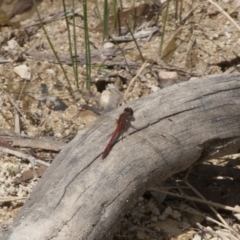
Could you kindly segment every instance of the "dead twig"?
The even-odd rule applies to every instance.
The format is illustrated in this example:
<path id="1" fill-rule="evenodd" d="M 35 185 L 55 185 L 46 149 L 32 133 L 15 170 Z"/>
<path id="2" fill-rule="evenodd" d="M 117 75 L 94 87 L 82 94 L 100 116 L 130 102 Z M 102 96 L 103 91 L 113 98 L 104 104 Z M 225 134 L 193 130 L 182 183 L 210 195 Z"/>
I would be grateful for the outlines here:
<path id="1" fill-rule="evenodd" d="M 0 199 L 0 203 L 9 202 L 23 200 L 27 199 L 27 197 L 1 197 Z"/>
<path id="2" fill-rule="evenodd" d="M 146 65 L 147 61 L 145 61 L 140 69 L 137 73 L 135 77 L 131 79 L 133 80 L 130 81 L 130 83 L 124 95 L 124 100 L 125 100 L 129 92 L 131 87 L 135 81 L 136 79 L 141 73 L 142 72 Z"/>
<path id="3" fill-rule="evenodd" d="M 30 126 L 29 122 L 27 120 L 24 116 L 22 112 L 18 106 L 13 100 L 9 94 L 0 86 L 1 90 L 6 94 L 9 99 L 9 100 L 19 114 L 21 114 L 21 116 L 22 116 L 25 123 L 29 126 Z"/>
<path id="4" fill-rule="evenodd" d="M 0 138 L 7 142 L 12 142 L 12 146 L 25 147 L 31 148 L 35 148 L 47 150 L 55 151 L 57 152 L 62 150 L 65 145 L 66 147 L 66 143 L 58 141 L 56 141 L 48 139 L 42 139 L 26 138 L 15 136 L 0 136 Z"/>
<path id="5" fill-rule="evenodd" d="M 192 214 L 198 215 L 203 217 L 206 220 L 214 223 L 220 226 L 221 227 L 226 228 L 224 229 L 233 230 L 229 227 L 228 227 L 220 222 L 208 216 L 205 216 L 205 214 L 203 214 L 198 211 L 194 209 L 193 211 L 193 209 L 189 210 L 184 208 L 179 207 L 181 208 L 175 208 L 175 209 L 186 212 Z"/>
<path id="6" fill-rule="evenodd" d="M 220 12 L 228 18 L 228 20 L 230 20 L 236 27 L 240 32 L 240 26 L 231 18 L 227 12 L 222 9 L 219 5 L 211 0 L 208 0 L 211 4 L 215 6 Z"/>
<path id="7" fill-rule="evenodd" d="M 152 191 L 164 193 L 168 195 L 185 199 L 191 201 L 193 201 L 216 207 L 226 210 L 234 212 L 240 213 L 240 211 L 239 209 L 224 205 L 218 203 L 212 202 L 205 200 L 194 197 L 186 196 L 185 195 L 183 196 L 179 194 L 170 192 L 159 188 L 150 188 L 149 191 Z"/>
<path id="8" fill-rule="evenodd" d="M 230 239 L 235 240 L 240 239 L 233 236 L 234 235 L 227 236 L 224 234 L 222 233 L 224 232 L 216 231 L 212 230 L 210 227 L 205 227 L 200 224 L 201 223 L 196 223 L 196 225 L 199 229 L 205 233 L 207 233 L 213 236 L 216 236 L 223 240 L 227 240 Z"/>
<path id="9" fill-rule="evenodd" d="M 4 153 L 10 154 L 20 158 L 27 159 L 31 164 L 34 170 L 35 163 L 38 163 L 46 166 L 50 166 L 50 164 L 45 162 L 42 160 L 36 158 L 27 154 L 14 150 L 7 148 L 1 147 L 0 145 L 0 151 Z"/>
<path id="10" fill-rule="evenodd" d="M 189 174 L 191 170 L 191 169 L 190 167 L 185 177 L 184 181 L 187 186 L 192 189 L 193 192 L 203 200 L 206 200 L 202 194 L 195 189 L 192 185 L 188 183 L 187 179 Z M 222 217 L 212 206 L 208 205 L 209 207 L 214 213 L 221 222 L 227 227 L 229 227 L 229 225 L 227 223 Z"/>

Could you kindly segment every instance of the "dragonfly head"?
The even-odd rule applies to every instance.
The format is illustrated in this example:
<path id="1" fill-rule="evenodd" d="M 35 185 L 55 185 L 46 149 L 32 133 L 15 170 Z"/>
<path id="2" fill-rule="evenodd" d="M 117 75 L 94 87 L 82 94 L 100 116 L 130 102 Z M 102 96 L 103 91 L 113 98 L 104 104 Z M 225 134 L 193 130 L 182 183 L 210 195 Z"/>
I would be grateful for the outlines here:
<path id="1" fill-rule="evenodd" d="M 132 108 L 128 108 L 128 107 L 124 109 L 124 112 L 130 114 L 128 115 L 133 116 L 133 112 Z"/>

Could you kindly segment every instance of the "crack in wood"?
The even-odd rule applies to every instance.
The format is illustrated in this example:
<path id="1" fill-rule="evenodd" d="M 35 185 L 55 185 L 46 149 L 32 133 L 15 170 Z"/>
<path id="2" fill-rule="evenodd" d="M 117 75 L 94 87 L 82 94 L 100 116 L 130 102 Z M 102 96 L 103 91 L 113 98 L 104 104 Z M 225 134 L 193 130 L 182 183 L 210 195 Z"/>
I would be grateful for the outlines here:
<path id="1" fill-rule="evenodd" d="M 60 198 L 56 205 L 53 209 L 52 212 L 55 211 L 55 210 L 58 206 L 64 197 L 66 193 L 68 187 L 77 177 L 77 176 L 87 169 L 94 163 L 97 158 L 93 158 L 95 159 L 92 161 L 84 168 L 73 177 L 71 181 L 69 181 L 69 183 L 64 187 L 64 191 L 62 196 Z M 100 156 L 99 154 L 98 156 Z"/>
<path id="2" fill-rule="evenodd" d="M 161 118 L 158 118 L 157 120 L 150 123 L 148 123 L 145 125 L 141 127 L 135 129 L 135 131 L 133 131 L 130 133 L 128 134 L 131 135 L 135 134 L 135 133 L 143 130 L 148 128 L 149 127 L 154 125 L 160 122 L 160 121 L 168 119 L 174 116 L 176 116 L 182 113 L 183 113 L 194 110 L 194 109 L 198 109 L 200 107 L 194 107 L 192 108 L 178 112 L 174 114 L 171 114 Z"/>

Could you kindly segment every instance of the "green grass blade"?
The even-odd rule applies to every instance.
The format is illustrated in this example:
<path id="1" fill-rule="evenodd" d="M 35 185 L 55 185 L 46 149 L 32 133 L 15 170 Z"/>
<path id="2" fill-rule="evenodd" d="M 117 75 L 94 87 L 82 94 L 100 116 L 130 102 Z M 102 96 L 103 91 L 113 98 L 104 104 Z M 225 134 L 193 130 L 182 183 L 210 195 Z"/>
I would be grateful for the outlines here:
<path id="1" fill-rule="evenodd" d="M 88 27 L 87 10 L 87 0 L 83 0 L 84 24 L 84 28 L 85 46 L 85 51 L 86 69 L 86 78 L 87 76 L 86 82 L 87 88 L 89 91 L 91 84 L 91 52 L 90 47 L 89 34 Z"/>
<path id="2" fill-rule="evenodd" d="M 167 20 L 168 16 L 169 4 L 171 0 L 167 0 L 166 9 L 165 15 L 164 18 L 164 22 L 162 32 L 160 44 L 159 50 L 159 54 L 161 57 L 162 53 L 162 49 L 164 40 L 165 30 Z"/>
<path id="3" fill-rule="evenodd" d="M 118 23 L 119 19 L 117 7 L 117 0 L 112 0 L 112 6 L 113 4 L 112 10 L 113 8 L 114 23 L 114 28 L 115 32 L 118 32 L 119 30 L 119 23 L 118 25 L 119 21 Z"/>
<path id="4" fill-rule="evenodd" d="M 103 23 L 103 41 L 108 38 L 108 19 L 109 13 L 108 4 L 108 0 L 104 0 L 104 8 Z"/>
<path id="5" fill-rule="evenodd" d="M 72 64 L 74 74 L 77 87 L 77 89 L 79 89 L 78 82 L 76 79 L 77 71 L 77 67 L 75 63 L 76 62 L 75 58 L 76 59 L 73 55 L 72 44 L 71 35 L 70 26 L 68 20 L 66 12 L 67 13 L 66 7 L 65 0 L 62 0 L 64 13 L 65 13 L 65 18 L 67 29 L 68 37 L 69 51 Z M 74 2 L 73 4 L 72 9 L 73 7 L 73 13 L 74 11 Z M 73 26 L 73 29 L 75 29 L 75 26 Z M 74 21 L 73 24 L 75 23 L 75 20 L 72 21 Z M 75 19 L 74 15 L 73 18 L 74 19 Z M 74 0 L 72 1 L 73 3 L 74 1 Z M 76 40 L 75 43 L 76 45 Z M 74 31 L 75 33 L 75 30 Z"/>
<path id="6" fill-rule="evenodd" d="M 48 35 L 43 23 L 42 19 L 38 10 L 37 3 L 36 5 L 36 0 L 33 0 L 35 10 L 37 13 L 41 26 L 41 27 L 43 30 L 47 40 L 53 52 L 55 57 L 56 57 L 58 63 L 61 68 L 61 69 L 63 72 L 65 78 L 68 84 L 70 93 L 74 92 L 73 91 L 72 87 L 70 83 L 70 81 L 62 64 L 54 47 Z"/>
<path id="7" fill-rule="evenodd" d="M 78 65 L 77 58 L 78 54 L 77 49 L 77 44 L 76 29 L 75 16 L 74 12 L 75 6 L 75 0 L 72 0 L 72 4 L 73 18 L 73 35 L 74 49 L 74 53 L 73 64 L 74 76 L 77 88 L 78 91 L 79 89 L 79 84 L 78 69 Z"/>

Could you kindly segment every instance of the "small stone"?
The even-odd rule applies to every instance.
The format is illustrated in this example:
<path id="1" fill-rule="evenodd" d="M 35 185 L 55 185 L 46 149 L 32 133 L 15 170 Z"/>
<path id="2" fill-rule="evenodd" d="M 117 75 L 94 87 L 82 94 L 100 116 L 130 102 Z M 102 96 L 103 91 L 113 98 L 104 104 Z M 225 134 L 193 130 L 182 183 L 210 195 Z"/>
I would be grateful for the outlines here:
<path id="1" fill-rule="evenodd" d="M 146 237 L 146 233 L 141 231 L 138 231 L 137 234 L 137 239 L 145 239 Z"/>
<path id="2" fill-rule="evenodd" d="M 183 229 L 187 229 L 192 227 L 191 226 L 186 220 L 184 221 L 179 222 L 179 227 Z"/>
<path id="3" fill-rule="evenodd" d="M 56 74 L 54 70 L 52 69 L 46 69 L 46 73 L 52 76 L 55 76 Z"/>
<path id="4" fill-rule="evenodd" d="M 16 188 L 14 186 L 10 186 L 7 190 L 8 194 L 13 195 L 17 194 L 16 193 Z"/>
<path id="5" fill-rule="evenodd" d="M 101 100 L 101 105 L 105 107 L 109 102 L 111 93 L 109 90 L 104 90 L 101 95 L 100 102 Z"/>
<path id="6" fill-rule="evenodd" d="M 156 92 L 160 90 L 160 88 L 154 85 L 151 87 L 152 92 Z"/>
<path id="7" fill-rule="evenodd" d="M 240 218 L 240 213 L 237 213 L 237 212 L 233 214 L 236 219 L 238 219 L 239 222 Z M 235 205 L 235 207 L 234 208 L 238 210 L 240 210 L 240 206 L 239 205 Z"/>
<path id="8" fill-rule="evenodd" d="M 19 45 L 17 41 L 13 39 L 12 39 L 8 41 L 8 48 L 12 50 L 15 49 L 19 48 Z"/>
<path id="9" fill-rule="evenodd" d="M 179 219 L 181 216 L 180 212 L 179 212 L 175 210 L 174 210 L 171 215 L 174 219 Z"/>
<path id="10" fill-rule="evenodd" d="M 156 216 L 159 216 L 160 214 L 160 212 L 158 208 L 157 207 L 152 209 L 152 213 Z"/>
<path id="11" fill-rule="evenodd" d="M 146 76 L 149 80 L 151 78 L 151 74 L 147 73 Z"/>
<path id="12" fill-rule="evenodd" d="M 23 64 L 24 65 L 21 65 L 14 67 L 14 72 L 23 79 L 25 79 L 30 80 L 31 76 L 30 72 L 29 71 L 29 67 L 27 65 Z"/>
<path id="13" fill-rule="evenodd" d="M 5 188 L 1 187 L 0 190 L 0 195 L 1 197 L 5 196 L 6 192 Z"/>
<path id="14" fill-rule="evenodd" d="M 151 217 L 151 219 L 152 222 L 157 222 L 158 220 L 159 219 L 155 216 Z"/>
<path id="15" fill-rule="evenodd" d="M 163 220 L 165 220 L 168 216 L 172 214 L 172 208 L 171 207 L 167 207 L 162 214 L 162 215 L 157 218 L 162 221 Z"/>
<path id="16" fill-rule="evenodd" d="M 15 174 L 17 175 L 14 177 L 19 178 L 21 177 L 21 173 L 17 173 L 19 174 Z"/>
<path id="17" fill-rule="evenodd" d="M 105 42 L 103 46 L 104 49 L 108 49 L 114 47 L 115 45 L 113 43 L 109 42 Z"/>
<path id="18" fill-rule="evenodd" d="M 144 198 L 143 197 L 139 197 L 138 199 L 140 202 L 144 201 Z"/>
<path id="19" fill-rule="evenodd" d="M 162 69 L 160 72 L 159 70 L 159 74 L 158 72 L 160 78 L 163 79 L 178 79 L 178 77 L 177 72 L 163 71 Z"/>

